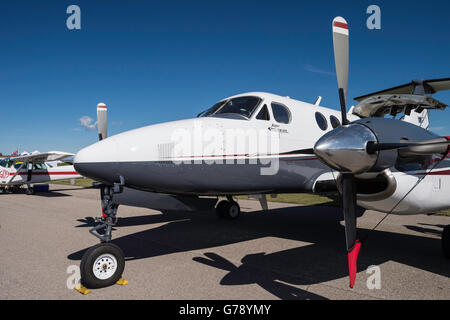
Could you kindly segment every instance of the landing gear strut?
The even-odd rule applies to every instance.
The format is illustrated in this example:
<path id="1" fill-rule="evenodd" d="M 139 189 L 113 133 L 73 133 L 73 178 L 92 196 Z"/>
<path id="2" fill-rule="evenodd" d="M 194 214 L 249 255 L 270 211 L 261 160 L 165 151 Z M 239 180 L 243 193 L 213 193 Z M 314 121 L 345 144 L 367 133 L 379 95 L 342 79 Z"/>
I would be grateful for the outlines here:
<path id="1" fill-rule="evenodd" d="M 116 224 L 117 220 L 116 214 L 117 214 L 118 205 L 113 203 L 113 195 L 122 192 L 122 185 L 116 184 L 113 186 L 105 186 L 101 188 L 102 210 L 102 217 L 97 219 L 98 225 L 89 230 L 91 234 L 100 239 L 101 243 L 91 248 L 83 255 L 80 266 L 81 277 L 81 281 L 87 288 L 100 288 L 109 286 L 119 281 L 124 270 L 125 264 L 125 259 L 123 251 L 117 245 L 110 243 L 112 236 L 112 227 Z"/>
<path id="2" fill-rule="evenodd" d="M 235 201 L 233 200 L 231 196 L 227 196 L 227 200 L 221 200 L 216 207 L 216 211 L 217 215 L 221 218 L 224 218 L 229 220 L 233 220 L 238 219 L 238 218 L 240 214 L 240 209 L 239 204 Z"/>
<path id="3" fill-rule="evenodd" d="M 27 195 L 31 195 L 35 194 L 35 190 L 33 186 L 32 188 L 32 186 L 28 184 L 27 187 L 26 193 Z"/>
<path id="4" fill-rule="evenodd" d="M 442 234 L 441 243 L 442 241 L 442 248 L 444 255 L 446 258 L 450 259 L 450 225 L 448 225 L 444 227 Z"/>

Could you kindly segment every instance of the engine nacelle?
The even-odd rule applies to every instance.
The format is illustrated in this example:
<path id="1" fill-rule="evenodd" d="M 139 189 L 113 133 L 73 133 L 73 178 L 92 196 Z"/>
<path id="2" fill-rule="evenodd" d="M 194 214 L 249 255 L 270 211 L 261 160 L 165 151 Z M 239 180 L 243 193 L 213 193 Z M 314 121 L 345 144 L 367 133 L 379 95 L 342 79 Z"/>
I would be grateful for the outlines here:
<path id="1" fill-rule="evenodd" d="M 439 137 L 428 131 L 410 123 L 384 118 L 368 118 L 355 121 L 348 125 L 337 128 L 321 137 L 314 147 L 314 153 L 326 164 L 341 173 L 338 178 L 338 188 L 343 184 L 339 181 L 344 173 L 353 174 L 356 185 L 358 204 L 365 208 L 395 214 L 414 214 L 435 212 L 450 207 L 450 173 L 445 168 L 449 167 L 449 160 L 439 161 L 438 165 L 432 172 L 428 172 L 436 163 L 433 158 L 434 154 L 446 154 L 448 150 L 448 138 Z M 396 145 L 395 149 L 388 150 L 371 148 L 371 144 L 389 146 Z M 404 146 L 408 143 L 414 143 L 414 146 Z M 404 147 L 396 147 L 401 143 Z"/>
<path id="2" fill-rule="evenodd" d="M 348 125 L 339 127 L 329 132 L 319 139 L 314 148 L 314 152 L 322 161 L 332 168 L 344 173 L 360 174 L 370 172 L 381 172 L 394 166 L 401 157 L 403 162 L 410 154 L 396 150 L 385 150 L 373 152 L 368 152 L 368 145 L 376 143 L 380 144 L 387 143 L 400 143 L 439 139 L 439 137 L 424 129 L 409 123 L 385 118 L 368 118 L 355 121 Z M 440 146 L 436 148 L 437 152 L 446 151 L 447 146 Z M 409 153 L 416 151 L 412 148 L 409 148 Z"/>
<path id="3" fill-rule="evenodd" d="M 388 197 L 372 198 L 370 194 L 364 195 L 358 194 L 358 205 L 368 209 L 400 215 L 407 215 L 429 213 L 435 213 L 450 207 L 450 197 L 447 196 L 450 192 L 450 176 L 448 171 L 443 168 L 436 168 L 433 173 L 427 175 L 423 172 L 415 174 L 408 174 L 394 170 L 390 173 L 395 181 L 395 190 Z"/>

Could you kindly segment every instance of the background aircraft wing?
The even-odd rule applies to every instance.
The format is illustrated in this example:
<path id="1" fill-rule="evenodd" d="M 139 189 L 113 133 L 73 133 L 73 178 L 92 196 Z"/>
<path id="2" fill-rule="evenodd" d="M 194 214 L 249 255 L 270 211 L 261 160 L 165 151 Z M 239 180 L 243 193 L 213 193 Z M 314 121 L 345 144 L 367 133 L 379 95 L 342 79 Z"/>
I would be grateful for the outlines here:
<path id="1" fill-rule="evenodd" d="M 74 154 L 65 152 L 55 151 L 48 151 L 50 152 L 35 154 L 13 157 L 9 158 L 14 162 L 26 162 L 41 163 L 49 161 L 55 161 L 74 156 Z"/>
<path id="2" fill-rule="evenodd" d="M 450 78 L 444 78 L 442 79 L 437 79 L 418 81 L 413 81 L 409 83 L 395 87 L 387 89 L 372 93 L 362 96 L 354 98 L 354 100 L 360 102 L 364 100 L 373 96 L 393 94 L 415 94 L 415 89 L 418 84 L 424 85 L 424 93 L 428 93 L 433 94 L 439 91 L 446 90 L 450 90 Z"/>

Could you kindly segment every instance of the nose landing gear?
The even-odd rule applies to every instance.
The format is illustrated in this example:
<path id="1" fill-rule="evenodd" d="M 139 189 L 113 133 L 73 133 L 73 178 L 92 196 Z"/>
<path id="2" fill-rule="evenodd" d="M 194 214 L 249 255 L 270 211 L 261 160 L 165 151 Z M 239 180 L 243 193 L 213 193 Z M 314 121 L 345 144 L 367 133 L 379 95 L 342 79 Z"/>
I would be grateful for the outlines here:
<path id="1" fill-rule="evenodd" d="M 117 220 L 116 214 L 117 214 L 118 205 L 113 203 L 113 194 L 122 192 L 122 188 L 120 185 L 108 186 L 101 187 L 102 209 L 103 216 L 97 220 L 98 225 L 89 230 L 91 234 L 100 239 L 101 243 L 96 245 L 85 252 L 82 258 L 80 266 L 81 280 L 82 284 L 89 288 L 100 288 L 109 286 L 116 283 L 125 284 L 125 281 L 121 278 L 125 265 L 125 257 L 123 252 L 117 245 L 110 243 L 112 236 L 112 226 L 116 224 Z M 100 233 L 101 229 L 105 232 Z"/>

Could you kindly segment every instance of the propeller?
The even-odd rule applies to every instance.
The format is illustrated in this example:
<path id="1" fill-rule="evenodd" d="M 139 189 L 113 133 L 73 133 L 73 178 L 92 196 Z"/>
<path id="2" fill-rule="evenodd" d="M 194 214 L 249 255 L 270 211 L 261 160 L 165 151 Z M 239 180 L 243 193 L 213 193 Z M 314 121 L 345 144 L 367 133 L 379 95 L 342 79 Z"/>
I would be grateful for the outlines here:
<path id="1" fill-rule="evenodd" d="M 357 225 L 356 212 L 357 192 L 355 180 L 355 175 L 370 171 L 383 170 L 395 164 L 397 158 L 391 151 L 397 149 L 399 157 L 406 157 L 439 154 L 445 154 L 449 153 L 450 137 L 439 137 L 427 140 L 413 141 L 402 139 L 397 142 L 391 143 L 379 142 L 379 138 L 375 130 L 370 129 L 370 123 L 385 120 L 377 120 L 367 121 L 364 125 L 360 123 L 350 123 L 347 117 L 346 105 L 348 85 L 349 48 L 349 28 L 345 19 L 341 17 L 335 17 L 332 25 L 334 53 L 342 119 L 342 125 L 328 132 L 317 141 L 313 148 L 294 151 L 300 154 L 315 155 L 329 167 L 341 173 L 343 211 L 345 226 L 346 243 L 350 281 L 350 287 L 353 288 L 356 279 L 358 254 L 362 245 L 357 236 Z M 414 130 L 408 127 L 408 132 Z M 385 121 L 394 121 L 387 118 Z"/>
<path id="2" fill-rule="evenodd" d="M 103 103 L 99 103 L 97 106 L 97 122 L 98 136 L 100 141 L 107 138 L 107 106 Z"/>
<path id="3" fill-rule="evenodd" d="M 434 139 L 420 141 L 418 142 L 411 142 L 389 143 L 383 143 L 369 142 L 367 145 L 367 151 L 369 154 L 373 154 L 379 151 L 395 150 L 396 148 L 398 151 L 400 156 L 426 155 L 437 154 L 445 154 L 448 150 L 450 142 L 446 137 L 442 137 Z"/>
<path id="4" fill-rule="evenodd" d="M 98 103 L 97 106 L 97 125 L 98 135 L 99 141 L 100 141 L 107 138 L 107 108 L 106 104 L 102 103 Z M 109 196 L 107 189 L 104 184 L 100 184 L 100 192 L 102 207 L 102 215 L 104 219 L 108 216 L 105 214 L 107 203 L 107 201 L 106 201 Z"/>
<path id="5" fill-rule="evenodd" d="M 345 225 L 346 246 L 348 254 L 348 263 L 350 279 L 350 287 L 353 288 L 355 282 L 357 269 L 357 258 L 362 243 L 357 239 L 356 206 L 356 187 L 354 173 L 343 173 L 342 178 L 342 192 L 343 210 Z M 346 105 L 348 88 L 349 58 L 349 29 L 347 21 L 341 17 L 336 17 L 333 21 L 332 25 L 334 53 L 336 72 L 339 94 L 342 122 L 343 125 L 348 125 Z"/>

